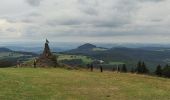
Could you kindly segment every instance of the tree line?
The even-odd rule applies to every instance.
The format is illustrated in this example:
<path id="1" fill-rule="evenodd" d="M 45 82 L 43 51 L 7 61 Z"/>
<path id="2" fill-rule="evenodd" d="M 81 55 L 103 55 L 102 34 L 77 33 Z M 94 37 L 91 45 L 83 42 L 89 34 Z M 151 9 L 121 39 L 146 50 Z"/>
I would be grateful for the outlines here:
<path id="1" fill-rule="evenodd" d="M 160 65 L 157 66 L 155 73 L 156 75 L 162 77 L 166 77 L 170 78 L 170 66 L 168 64 L 163 67 Z"/>
<path id="2" fill-rule="evenodd" d="M 138 62 L 136 67 L 133 67 L 129 70 L 127 69 L 126 64 L 124 64 L 121 66 L 117 66 L 117 68 L 113 67 L 112 71 L 114 71 L 126 73 L 128 72 L 140 74 L 144 74 L 148 75 L 151 74 L 144 61 L 142 61 L 144 62 L 140 61 Z M 161 77 L 165 77 L 170 78 L 170 65 L 167 64 L 167 65 L 163 67 L 160 65 L 157 66 L 155 72 L 154 70 L 154 75 Z M 93 71 L 94 65 L 92 64 L 88 64 L 87 67 L 89 69 L 92 71 Z M 100 71 L 103 72 L 103 69 L 102 65 L 99 65 Z"/>

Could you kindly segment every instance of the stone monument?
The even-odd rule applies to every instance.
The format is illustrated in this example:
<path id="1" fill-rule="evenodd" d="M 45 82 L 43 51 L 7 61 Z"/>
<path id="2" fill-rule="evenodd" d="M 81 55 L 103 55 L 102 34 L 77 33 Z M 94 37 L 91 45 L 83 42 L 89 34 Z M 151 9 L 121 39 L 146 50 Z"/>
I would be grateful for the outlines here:
<path id="1" fill-rule="evenodd" d="M 35 67 L 57 67 L 58 63 L 57 62 L 57 57 L 51 53 L 51 51 L 49 46 L 49 42 L 46 38 L 46 41 L 43 53 L 40 55 L 38 59 L 36 59 L 34 66 Z"/>

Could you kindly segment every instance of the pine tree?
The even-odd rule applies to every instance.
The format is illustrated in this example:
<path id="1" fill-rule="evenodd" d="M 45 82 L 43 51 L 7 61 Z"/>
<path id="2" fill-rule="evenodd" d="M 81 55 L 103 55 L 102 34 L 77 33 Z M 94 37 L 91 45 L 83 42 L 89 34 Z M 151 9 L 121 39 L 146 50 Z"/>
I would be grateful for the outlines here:
<path id="1" fill-rule="evenodd" d="M 144 74 L 149 73 L 149 71 L 146 66 L 144 62 L 143 62 L 141 67 L 142 69 L 142 73 L 146 73 Z"/>
<path id="2" fill-rule="evenodd" d="M 159 76 L 162 76 L 162 70 L 161 65 L 158 65 L 156 69 L 155 74 Z"/>
<path id="3" fill-rule="evenodd" d="M 165 78 L 166 77 L 170 78 L 170 66 L 168 65 L 167 65 L 163 68 L 162 73 L 162 74 Z"/>
<path id="4" fill-rule="evenodd" d="M 142 64 L 140 60 L 137 65 L 136 72 L 138 73 L 142 73 Z"/>
<path id="5" fill-rule="evenodd" d="M 144 62 L 139 61 L 137 65 L 137 67 L 136 72 L 142 74 L 149 73 L 149 71 L 146 66 Z"/>
<path id="6" fill-rule="evenodd" d="M 121 71 L 122 72 L 127 72 L 127 69 L 125 64 L 123 64 Z"/>

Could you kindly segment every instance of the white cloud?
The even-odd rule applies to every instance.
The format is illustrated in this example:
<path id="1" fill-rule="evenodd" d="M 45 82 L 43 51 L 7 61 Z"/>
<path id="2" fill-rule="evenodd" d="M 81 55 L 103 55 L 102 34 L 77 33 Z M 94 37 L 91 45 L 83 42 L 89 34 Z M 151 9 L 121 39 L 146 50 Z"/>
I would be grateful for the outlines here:
<path id="1" fill-rule="evenodd" d="M 45 38 L 47 37 L 57 41 L 61 41 L 62 42 L 66 40 L 71 41 L 76 39 L 76 41 L 91 41 L 98 42 L 99 38 L 103 42 L 166 42 L 170 42 L 170 40 L 165 39 L 170 36 L 170 12 L 170 0 L 105 0 L 107 1 L 99 0 L 11 0 L 3 0 L 0 4 L 0 34 L 3 38 L 10 39 L 17 38 L 22 40 L 27 39 L 31 39 L 35 40 L 41 38 Z M 135 39 L 139 36 L 144 38 L 141 39 Z M 153 38 L 147 38 L 148 36 Z M 148 39 L 144 41 L 143 39 Z"/>

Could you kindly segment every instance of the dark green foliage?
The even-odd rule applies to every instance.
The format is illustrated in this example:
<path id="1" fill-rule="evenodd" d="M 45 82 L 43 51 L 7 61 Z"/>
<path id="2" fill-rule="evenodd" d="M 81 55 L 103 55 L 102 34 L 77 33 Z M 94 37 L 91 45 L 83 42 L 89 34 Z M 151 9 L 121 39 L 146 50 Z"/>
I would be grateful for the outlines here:
<path id="1" fill-rule="evenodd" d="M 149 73 L 149 71 L 146 66 L 144 62 L 142 64 L 142 73 Z"/>
<path id="2" fill-rule="evenodd" d="M 60 62 L 65 64 L 68 65 L 73 66 L 82 65 L 83 63 L 82 59 L 73 59 L 69 60 L 65 59 L 66 60 L 61 60 Z"/>
<path id="3" fill-rule="evenodd" d="M 139 61 L 137 65 L 136 72 L 140 74 L 144 74 L 149 73 L 149 71 L 146 66 L 144 62 Z"/>
<path id="4" fill-rule="evenodd" d="M 136 71 L 137 73 L 141 73 L 142 71 L 142 66 L 141 68 L 142 64 L 140 60 L 137 65 Z"/>
<path id="5" fill-rule="evenodd" d="M 90 64 L 89 64 L 86 65 L 88 70 L 90 68 Z"/>
<path id="6" fill-rule="evenodd" d="M 121 71 L 122 72 L 127 72 L 127 69 L 125 64 L 123 64 Z"/>
<path id="7" fill-rule="evenodd" d="M 158 76 L 162 76 L 162 70 L 161 65 L 158 65 L 156 69 L 155 74 Z"/>
<path id="8" fill-rule="evenodd" d="M 168 65 L 167 65 L 163 68 L 162 73 L 162 74 L 165 78 L 166 77 L 170 78 L 170 66 Z"/>
<path id="9" fill-rule="evenodd" d="M 135 73 L 135 70 L 133 66 L 131 69 L 131 73 Z"/>
<path id="10" fill-rule="evenodd" d="M 143 60 L 147 61 L 147 64 L 151 70 L 152 72 L 158 64 L 162 64 L 165 63 L 164 59 L 168 59 L 170 58 L 170 54 L 169 50 L 166 50 L 166 48 L 160 48 L 149 50 L 143 50 L 145 49 L 149 49 L 147 48 L 142 49 L 138 48 L 128 48 L 118 47 L 114 47 L 116 48 L 112 48 L 105 51 L 93 51 L 91 48 L 90 50 L 84 49 L 83 50 L 78 48 L 76 49 L 65 52 L 67 54 L 72 54 L 74 55 L 79 54 L 83 55 L 88 56 L 95 59 L 101 59 L 105 61 L 106 62 L 118 61 L 123 62 L 129 62 L 126 65 L 128 69 L 130 66 L 134 66 L 135 63 L 139 61 L 139 59 L 143 59 Z M 160 50 L 164 50 L 163 52 Z M 112 70 L 112 66 L 110 69 Z"/>
<path id="11" fill-rule="evenodd" d="M 12 59 L 8 59 L 6 60 L 5 58 L 4 60 L 0 60 L 0 67 L 3 68 L 8 67 L 15 66 L 17 61 L 16 61 Z"/>
<path id="12" fill-rule="evenodd" d="M 114 67 L 113 66 L 112 71 L 116 71 L 116 68 Z"/>
<path id="13" fill-rule="evenodd" d="M 118 73 L 119 72 L 121 71 L 119 65 L 117 68 Z"/>
<path id="14" fill-rule="evenodd" d="M 91 71 L 93 71 L 93 64 L 91 64 L 90 67 Z"/>

